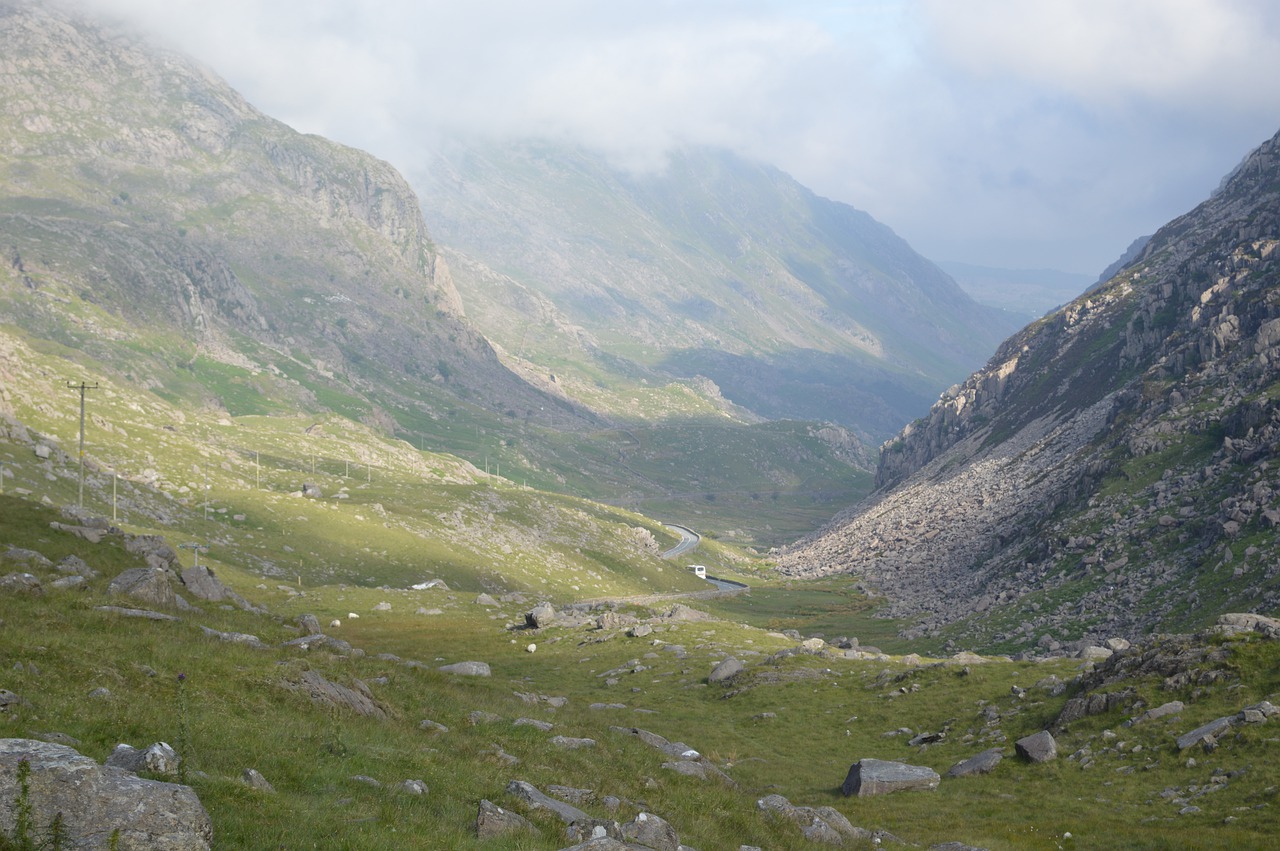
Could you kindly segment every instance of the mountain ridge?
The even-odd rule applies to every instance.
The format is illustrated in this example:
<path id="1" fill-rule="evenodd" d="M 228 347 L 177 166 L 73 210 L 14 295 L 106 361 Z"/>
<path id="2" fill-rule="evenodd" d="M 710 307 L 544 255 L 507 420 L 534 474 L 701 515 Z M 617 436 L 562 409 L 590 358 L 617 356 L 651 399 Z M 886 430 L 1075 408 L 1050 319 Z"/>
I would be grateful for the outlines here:
<path id="1" fill-rule="evenodd" d="M 920 621 L 911 632 L 1008 647 L 1058 643 L 1199 624 L 1225 606 L 1267 608 L 1280 604 L 1274 560 L 1276 493 L 1263 464 L 1280 450 L 1275 404 L 1280 312 L 1274 293 L 1280 281 L 1280 134 L 1255 149 L 1220 192 L 1159 230 L 1122 274 L 1008 339 L 987 364 L 882 448 L 875 495 L 820 533 L 780 554 L 783 571 L 798 576 L 853 572 L 877 583 L 893 601 L 889 611 Z"/>
<path id="2" fill-rule="evenodd" d="M 712 380 L 728 400 L 767 418 L 823 419 L 854 428 L 865 439 L 881 439 L 934 398 L 938 390 L 965 374 L 963 364 L 977 365 L 998 339 L 991 326 L 1013 323 L 972 302 L 952 280 L 867 213 L 820 197 L 777 170 L 711 148 L 675 151 L 663 172 L 626 172 L 590 151 L 544 141 L 472 143 L 464 151 L 446 148 L 416 182 L 425 198 L 430 226 L 442 243 L 550 300 L 562 326 L 583 330 L 595 348 L 626 361 L 635 374 Z M 509 350 L 566 368 L 564 349 L 549 340 L 580 345 L 513 314 L 479 315 L 468 306 L 486 332 Z M 493 304 L 511 300 L 512 290 L 498 287 L 484 297 Z M 493 281 L 469 280 L 467 289 L 479 293 Z M 577 357 L 599 367 L 595 352 L 581 351 Z"/>

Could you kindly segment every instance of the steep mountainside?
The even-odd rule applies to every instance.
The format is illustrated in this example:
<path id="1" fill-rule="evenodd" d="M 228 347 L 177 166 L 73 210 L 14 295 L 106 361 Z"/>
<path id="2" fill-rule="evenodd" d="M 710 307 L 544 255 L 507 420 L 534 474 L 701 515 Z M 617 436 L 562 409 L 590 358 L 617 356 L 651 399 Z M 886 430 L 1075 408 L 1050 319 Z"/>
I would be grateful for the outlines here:
<path id="1" fill-rule="evenodd" d="M 291 367 L 306 372 L 317 387 L 358 393 L 371 382 L 404 390 L 400 404 L 449 404 L 457 395 L 561 422 L 577 416 L 563 400 L 535 391 L 503 367 L 485 339 L 461 319 L 458 295 L 430 240 L 413 192 L 394 169 L 364 153 L 294 131 L 256 111 L 223 82 L 187 60 L 104 26 L 39 3 L 0 2 L 0 139 L 0 247 L 9 270 L 0 297 L 3 320 L 35 336 L 56 340 L 127 372 L 146 385 L 180 395 L 206 361 L 249 371 L 268 397 L 287 408 L 313 408 L 315 394 L 279 377 Z M 364 399 L 353 406 L 391 431 L 386 410 Z M 204 402 L 225 407 L 228 402 L 206 386 Z M 116 334 L 137 336 L 123 347 Z"/>
<path id="2" fill-rule="evenodd" d="M 464 315 L 448 266 L 430 238 L 414 193 L 395 169 L 365 153 L 297 132 L 255 110 L 212 73 L 133 34 L 55 5 L 0 0 L 0 348 L 17 352 L 27 347 L 62 358 L 63 379 L 131 387 L 143 409 L 155 401 L 212 422 L 258 416 L 306 419 L 301 428 L 334 415 L 366 424 L 377 434 L 408 439 L 416 448 L 450 453 L 523 485 L 644 509 L 767 546 L 795 539 L 868 490 L 871 474 L 862 446 L 844 429 L 812 423 L 764 423 L 720 397 L 711 382 L 646 373 L 631 377 L 625 407 L 598 402 L 617 400 L 617 385 L 590 377 L 568 392 L 560 368 L 504 358 Z M 12 414 L 19 389 L 8 385 L 0 414 Z M 59 393 L 41 412 L 52 416 L 68 401 Z M 607 421 L 592 410 L 626 414 Z"/>
<path id="3" fill-rule="evenodd" d="M 785 572 L 802 576 L 849 572 L 864 576 L 889 594 L 896 614 L 921 618 L 923 632 L 982 646 L 1051 646 L 1080 638 L 1202 625 L 1222 611 L 1280 606 L 1280 487 L 1273 467 L 1280 444 L 1280 149 L 1279 136 L 1258 148 L 1211 199 L 1158 231 L 1135 260 L 1108 283 L 1010 338 L 987 365 L 884 447 L 874 496 L 780 560 Z"/>
<path id="4" fill-rule="evenodd" d="M 776 169 L 745 162 L 729 153 L 700 149 L 676 153 L 660 173 L 630 173 L 612 166 L 602 156 L 546 142 L 474 144 L 439 157 L 420 182 L 430 226 L 440 240 L 468 257 L 452 263 L 465 286 L 468 314 L 512 355 L 548 367 L 571 392 L 588 390 L 605 375 L 633 386 L 667 376 L 709 378 L 726 400 L 761 417 L 837 421 L 879 441 L 925 409 L 938 393 L 982 361 L 1014 323 L 997 312 L 974 304 L 949 277 L 864 212 L 816 196 Z"/>

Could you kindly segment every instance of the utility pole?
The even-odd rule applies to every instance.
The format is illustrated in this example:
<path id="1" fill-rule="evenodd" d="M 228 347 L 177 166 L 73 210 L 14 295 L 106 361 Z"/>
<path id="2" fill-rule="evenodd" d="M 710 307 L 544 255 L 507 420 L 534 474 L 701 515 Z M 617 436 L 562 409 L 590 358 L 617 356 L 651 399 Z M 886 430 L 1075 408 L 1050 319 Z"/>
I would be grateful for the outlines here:
<path id="1" fill-rule="evenodd" d="M 184 544 L 180 544 L 179 549 L 189 549 L 193 550 L 194 556 L 194 568 L 198 569 L 199 565 L 199 554 L 202 549 L 207 551 L 209 547 L 205 544 L 194 542 Z"/>
<path id="2" fill-rule="evenodd" d="M 67 382 L 67 386 L 71 389 L 78 390 L 80 398 L 79 443 L 79 468 L 78 507 L 83 507 L 84 485 L 84 455 L 85 419 L 85 395 L 87 390 L 95 390 L 100 387 L 96 382 L 91 386 L 82 381 L 79 385 Z"/>

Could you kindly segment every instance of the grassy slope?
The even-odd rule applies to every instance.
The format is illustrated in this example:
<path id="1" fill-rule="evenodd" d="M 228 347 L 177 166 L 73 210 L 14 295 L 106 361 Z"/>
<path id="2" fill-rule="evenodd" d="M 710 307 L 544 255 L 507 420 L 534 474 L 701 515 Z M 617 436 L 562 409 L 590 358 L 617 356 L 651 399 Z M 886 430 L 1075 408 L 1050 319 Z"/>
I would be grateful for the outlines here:
<path id="1" fill-rule="evenodd" d="M 104 575 L 87 591 L 0 596 L 0 656 L 7 670 L 3 684 L 28 701 L 0 718 L 3 736 L 29 736 L 56 730 L 81 740 L 80 750 L 102 760 L 118 742 L 176 741 L 186 755 L 192 782 L 214 818 L 217 847 L 502 848 L 547 849 L 564 847 L 559 825 L 538 816 L 539 835 L 479 844 L 469 831 L 480 797 L 513 807 L 503 790 L 510 779 L 587 788 L 623 798 L 622 821 L 642 807 L 671 821 L 687 845 L 709 849 L 748 843 L 773 849 L 810 848 L 791 825 L 772 824 L 755 812 L 755 799 L 776 791 L 798 804 L 834 806 L 859 825 L 885 829 L 918 844 L 956 839 L 992 849 L 1186 847 L 1189 829 L 1204 848 L 1264 847 L 1279 827 L 1271 804 L 1280 776 L 1272 728 L 1248 728 L 1191 767 L 1171 746 L 1170 736 L 1274 693 L 1280 684 L 1280 643 L 1247 643 L 1233 652 L 1232 677 L 1214 687 L 1168 693 L 1153 681 L 1135 684 L 1151 706 L 1176 697 L 1190 703 L 1180 718 L 1122 730 L 1120 712 L 1088 719 L 1059 739 L 1062 753 L 1091 744 L 1097 764 L 1087 771 L 1067 760 L 1033 767 L 1009 758 L 990 776 L 943 782 L 938 792 L 871 799 L 843 799 L 836 790 L 852 760 L 871 756 L 928 765 L 939 770 L 994 743 L 978 710 L 992 702 L 1008 741 L 1041 728 L 1064 702 L 1033 686 L 1046 675 L 1070 676 L 1074 662 L 912 668 L 902 663 L 798 657 L 770 666 L 758 656 L 791 644 L 778 636 L 724 621 L 659 628 L 654 642 L 553 627 L 535 636 L 510 633 L 503 625 L 519 612 L 514 603 L 495 611 L 471 603 L 471 595 L 329 586 L 294 594 L 259 589 L 256 577 L 226 567 L 219 574 L 234 587 L 270 606 L 273 617 L 256 616 L 207 604 L 177 623 L 128 622 L 95 610 L 111 574 L 135 563 L 113 538 L 96 547 L 47 527 L 57 513 L 7 496 L 0 500 L 0 543 L 36 548 L 53 560 L 77 552 Z M 304 611 L 344 621 L 333 633 L 368 651 L 363 658 L 233 646 L 205 637 L 197 625 L 256 634 L 271 645 L 298 635 L 288 620 Z M 368 681 L 391 718 L 375 722 L 324 709 L 279 684 L 308 667 L 337 682 Z M 723 767 L 742 785 L 738 791 L 676 775 L 659 767 L 665 756 L 607 728 L 634 725 L 689 743 Z M 1246 771 L 1214 794 L 1194 799 L 1202 812 L 1182 817 L 1161 791 L 1206 786 L 1215 769 Z M 435 664 L 481 658 L 494 667 L 490 679 L 465 679 L 405 666 L 379 652 Z M 727 651 L 752 664 L 745 689 L 702 686 L 707 670 Z M 564 752 L 548 744 L 548 734 L 510 724 L 518 716 L 551 720 L 555 734 L 596 738 L 592 750 Z M 925 749 L 911 748 L 890 730 L 936 731 L 950 725 L 949 738 Z M 278 789 L 274 795 L 251 792 L 235 780 L 246 767 L 258 768 Z M 529 706 L 514 696 L 516 691 L 569 697 L 564 709 Z M 425 798 L 408 797 L 389 788 L 407 778 L 422 778 L 432 789 Z M 609 687 L 599 675 L 632 660 L 646 666 Z M 451 727 L 447 734 L 429 735 L 417 726 L 426 717 Z M 1103 751 L 1103 729 L 1119 731 L 1123 747 Z M 465 716 L 478 708 L 502 718 L 470 726 Z M 412 615 L 415 604 L 429 601 L 442 615 Z M 512 768 L 493 754 L 496 746 L 522 760 Z M 370 775 L 385 785 L 375 790 L 350 779 Z M 591 703 L 625 703 L 626 709 L 590 709 Z M 1013 684 L 1031 689 L 1024 699 L 1010 696 Z M 101 685 L 112 693 L 103 699 L 86 696 Z M 684 659 L 663 645 L 683 645 Z M 385 599 L 391 612 L 371 611 Z"/>

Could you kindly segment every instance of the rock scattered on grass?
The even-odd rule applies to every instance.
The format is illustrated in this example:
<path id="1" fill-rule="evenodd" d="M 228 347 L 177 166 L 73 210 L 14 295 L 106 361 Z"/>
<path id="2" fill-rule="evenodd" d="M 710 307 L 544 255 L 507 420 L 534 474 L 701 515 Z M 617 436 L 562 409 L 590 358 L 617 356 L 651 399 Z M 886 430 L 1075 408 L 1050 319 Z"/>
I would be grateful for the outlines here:
<path id="1" fill-rule="evenodd" d="M 438 668 L 439 671 L 464 676 L 474 676 L 487 677 L 491 676 L 491 670 L 489 665 L 485 662 L 473 661 L 465 661 L 445 665 Z"/>
<path id="2" fill-rule="evenodd" d="M 1042 731 L 1015 741 L 1015 749 L 1019 757 L 1033 763 L 1042 763 L 1055 759 L 1057 755 L 1057 747 L 1056 742 L 1049 731 Z"/>
<path id="3" fill-rule="evenodd" d="M 867 758 L 853 763 L 840 790 L 846 796 L 866 797 L 904 791 L 929 791 L 937 789 L 940 779 L 939 775 L 930 768 L 891 761 Z"/>

